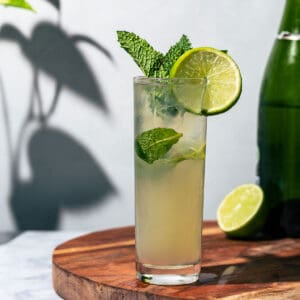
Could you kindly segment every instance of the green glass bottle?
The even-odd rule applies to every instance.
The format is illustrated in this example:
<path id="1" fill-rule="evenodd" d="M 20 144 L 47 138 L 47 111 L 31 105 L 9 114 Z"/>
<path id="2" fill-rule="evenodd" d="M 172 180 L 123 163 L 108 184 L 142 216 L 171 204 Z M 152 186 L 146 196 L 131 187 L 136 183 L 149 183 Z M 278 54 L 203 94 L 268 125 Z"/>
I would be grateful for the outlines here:
<path id="1" fill-rule="evenodd" d="M 260 95 L 258 129 L 258 141 L 259 153 L 258 174 L 259 182 L 264 191 L 266 203 L 270 211 L 263 231 L 269 235 L 276 236 L 284 235 L 300 237 L 300 0 L 287 0 L 278 35 L 271 53 L 264 76 Z"/>

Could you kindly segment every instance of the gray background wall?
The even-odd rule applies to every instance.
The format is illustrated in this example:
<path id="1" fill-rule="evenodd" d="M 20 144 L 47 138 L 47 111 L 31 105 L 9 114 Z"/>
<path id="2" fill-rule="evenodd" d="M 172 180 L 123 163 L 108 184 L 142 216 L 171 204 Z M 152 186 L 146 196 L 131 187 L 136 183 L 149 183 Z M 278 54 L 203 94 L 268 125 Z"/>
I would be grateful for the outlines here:
<path id="1" fill-rule="evenodd" d="M 256 141 L 257 112 L 259 89 L 263 71 L 278 27 L 284 0 L 188 0 L 142 1 L 138 0 L 82 1 L 61 1 L 60 13 L 49 1 L 31 0 L 38 13 L 34 14 L 20 10 L 1 8 L 0 57 L 1 90 L 0 115 L 0 230 L 12 230 L 18 226 L 40 226 L 44 223 L 50 228 L 95 230 L 134 223 L 133 186 L 132 77 L 141 73 L 128 56 L 117 44 L 115 31 L 122 29 L 138 33 L 160 50 L 165 51 L 184 33 L 188 35 L 195 46 L 207 45 L 222 49 L 228 49 L 239 65 L 243 75 L 243 93 L 237 105 L 225 114 L 208 118 L 208 129 L 204 219 L 214 219 L 217 207 L 226 193 L 239 184 L 254 182 L 257 156 Z M 55 111 L 44 125 L 34 117 L 39 111 L 39 98 L 45 112 L 50 108 L 57 84 L 62 86 Z M 96 41 L 100 48 L 91 45 L 89 39 Z M 34 103 L 29 115 L 30 103 Z M 41 94 L 38 98 L 37 86 Z"/>

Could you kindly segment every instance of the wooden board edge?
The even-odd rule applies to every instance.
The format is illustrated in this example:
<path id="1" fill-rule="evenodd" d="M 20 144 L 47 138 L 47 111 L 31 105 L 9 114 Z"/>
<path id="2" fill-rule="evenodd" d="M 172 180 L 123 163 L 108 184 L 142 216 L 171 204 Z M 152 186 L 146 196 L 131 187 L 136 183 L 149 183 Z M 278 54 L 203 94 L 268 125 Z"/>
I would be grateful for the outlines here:
<path id="1" fill-rule="evenodd" d="M 62 299 L 67 300 L 78 300 L 87 299 L 91 300 L 110 299 L 115 300 L 119 299 L 126 300 L 148 300 L 149 298 L 152 300 L 174 300 L 174 297 L 167 297 L 146 293 L 141 293 L 137 291 L 131 290 L 127 290 L 98 283 L 83 277 L 77 276 L 61 268 L 53 262 L 52 267 L 52 281 L 53 287 L 55 291 Z"/>

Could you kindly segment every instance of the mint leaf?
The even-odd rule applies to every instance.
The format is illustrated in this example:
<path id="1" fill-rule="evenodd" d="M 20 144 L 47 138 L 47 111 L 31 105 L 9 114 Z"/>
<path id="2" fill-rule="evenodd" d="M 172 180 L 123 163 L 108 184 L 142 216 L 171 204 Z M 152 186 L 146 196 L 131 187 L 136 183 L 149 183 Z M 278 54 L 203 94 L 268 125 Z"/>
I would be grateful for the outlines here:
<path id="1" fill-rule="evenodd" d="M 133 33 L 125 31 L 117 31 L 118 41 L 123 49 L 129 53 L 140 68 L 147 77 L 157 77 L 164 78 L 169 77 L 170 70 L 178 58 L 188 50 L 190 50 L 192 47 L 191 43 L 186 35 L 183 35 L 177 43 L 171 47 L 165 55 L 157 51 L 145 40 L 141 38 L 137 35 Z"/>
<path id="2" fill-rule="evenodd" d="M 186 35 L 182 35 L 182 36 L 178 42 L 170 48 L 164 57 L 163 60 L 162 64 L 159 69 L 155 74 L 158 77 L 169 77 L 169 74 L 172 67 L 178 58 L 188 50 L 190 50 L 192 47 L 191 43 Z"/>
<path id="3" fill-rule="evenodd" d="M 179 139 L 184 135 L 177 132 L 171 128 L 155 128 L 144 132 L 136 137 L 135 144 L 136 154 L 143 160 L 150 164 L 159 159 L 169 151 L 173 145 L 177 143 Z"/>
<path id="4" fill-rule="evenodd" d="M 27 9 L 33 11 L 35 10 L 32 7 L 27 1 L 23 0 L 0 0 L 0 4 L 2 5 L 9 6 L 17 7 Z"/>
<path id="5" fill-rule="evenodd" d="M 163 54 L 157 51 L 145 40 L 133 33 L 125 31 L 117 31 L 118 41 L 123 49 L 129 53 L 136 63 L 141 69 L 145 75 L 149 77 L 153 76 L 160 66 L 163 58 Z"/>

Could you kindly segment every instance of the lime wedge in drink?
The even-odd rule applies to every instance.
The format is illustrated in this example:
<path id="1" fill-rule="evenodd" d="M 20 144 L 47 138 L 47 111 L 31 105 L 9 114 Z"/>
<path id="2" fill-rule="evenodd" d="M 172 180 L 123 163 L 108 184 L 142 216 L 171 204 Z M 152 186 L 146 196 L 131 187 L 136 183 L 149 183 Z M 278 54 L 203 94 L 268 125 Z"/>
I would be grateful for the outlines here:
<path id="1" fill-rule="evenodd" d="M 263 202 L 264 197 L 262 189 L 258 186 L 254 184 L 245 184 L 236 188 L 226 196 L 218 208 L 217 213 L 217 220 L 220 227 L 228 236 L 238 238 L 245 238 L 253 236 L 260 229 L 263 224 L 265 217 L 264 200 Z"/>
<path id="2" fill-rule="evenodd" d="M 224 112 L 233 106 L 240 96 L 242 88 L 242 81 L 240 72 L 238 66 L 230 56 L 223 51 L 208 47 L 203 47 L 199 48 L 194 48 L 185 52 L 182 56 L 180 56 L 173 66 L 170 72 L 170 77 L 183 78 L 201 78 L 205 77 L 207 80 L 207 86 L 203 101 L 198 97 L 192 97 L 187 94 L 186 97 L 177 97 L 177 101 L 186 109 L 191 112 L 197 114 L 212 115 Z"/>

